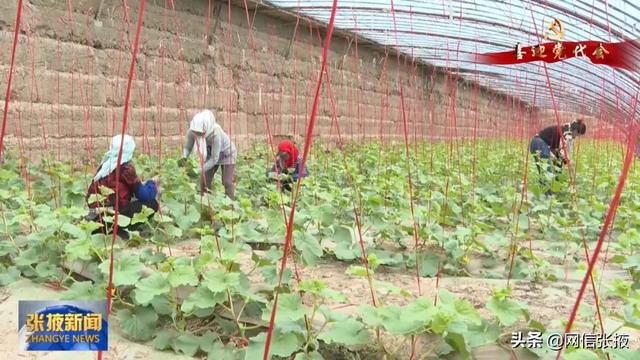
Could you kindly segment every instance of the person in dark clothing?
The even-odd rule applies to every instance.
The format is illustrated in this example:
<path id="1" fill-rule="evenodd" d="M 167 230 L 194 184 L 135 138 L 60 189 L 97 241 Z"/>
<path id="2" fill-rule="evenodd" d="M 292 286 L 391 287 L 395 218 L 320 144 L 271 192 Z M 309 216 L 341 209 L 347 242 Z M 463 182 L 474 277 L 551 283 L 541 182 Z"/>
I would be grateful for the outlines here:
<path id="1" fill-rule="evenodd" d="M 276 181 L 280 179 L 281 190 L 291 191 L 293 182 L 297 181 L 299 177 L 307 177 L 309 174 L 306 165 L 303 171 L 301 171 L 302 160 L 302 156 L 293 142 L 288 140 L 284 140 L 278 144 L 278 151 L 274 165 L 267 172 L 267 176 L 271 179 Z"/>
<path id="2" fill-rule="evenodd" d="M 540 174 L 542 174 L 542 162 L 547 162 L 547 172 L 554 173 L 553 167 L 562 168 L 563 165 L 568 163 L 568 159 L 564 155 L 561 138 L 565 139 L 567 154 L 571 154 L 573 142 L 573 138 L 586 134 L 586 124 L 580 119 L 571 122 L 560 127 L 556 126 L 550 126 L 545 128 L 536 134 L 531 141 L 530 146 L 530 153 L 533 154 L 536 165 Z"/>
<path id="3" fill-rule="evenodd" d="M 106 208 L 114 208 L 116 200 L 116 189 L 118 189 L 118 206 L 120 214 L 132 218 L 136 213 L 140 213 L 145 205 L 157 213 L 159 205 L 156 199 L 158 192 L 157 181 L 152 179 L 143 183 L 138 177 L 131 161 L 135 147 L 134 139 L 128 135 L 121 136 L 117 135 L 112 140 L 110 149 L 105 155 L 101 164 L 88 189 L 85 199 L 90 210 L 88 216 L 84 218 L 89 221 L 99 221 Z M 134 231 L 134 227 L 119 227 L 117 234 L 124 239 L 129 239 L 127 229 Z M 116 167 L 120 145 L 123 140 L 119 178 L 116 178 Z M 109 189 L 113 192 L 103 198 L 101 187 Z M 106 233 L 106 225 L 93 233 L 101 232 Z"/>

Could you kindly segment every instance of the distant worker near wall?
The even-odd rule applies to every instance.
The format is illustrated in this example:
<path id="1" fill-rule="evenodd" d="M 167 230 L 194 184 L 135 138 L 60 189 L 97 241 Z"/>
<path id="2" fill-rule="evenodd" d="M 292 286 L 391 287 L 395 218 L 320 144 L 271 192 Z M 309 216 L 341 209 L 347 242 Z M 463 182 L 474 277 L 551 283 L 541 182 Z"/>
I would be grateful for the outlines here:
<path id="1" fill-rule="evenodd" d="M 279 182 L 281 190 L 292 191 L 292 183 L 297 181 L 299 177 L 305 177 L 309 175 L 307 168 L 301 169 L 302 163 L 302 157 L 299 153 L 299 151 L 293 142 L 289 140 L 284 140 L 279 143 L 278 148 L 278 152 L 276 156 L 275 163 L 267 173 L 268 178 L 272 180 L 280 180 Z"/>
<path id="2" fill-rule="evenodd" d="M 208 109 L 198 113 L 192 118 L 186 137 L 186 141 L 183 152 L 183 158 L 178 161 L 180 166 L 184 166 L 189 155 L 196 150 L 195 153 L 203 160 L 202 171 L 204 175 L 201 179 L 201 191 L 203 192 L 211 190 L 212 180 L 216 173 L 218 168 L 222 167 L 222 183 L 225 189 L 225 193 L 231 200 L 235 200 L 235 189 L 234 178 L 237 155 L 237 151 L 236 147 L 229 137 L 217 122 L 213 112 Z"/>

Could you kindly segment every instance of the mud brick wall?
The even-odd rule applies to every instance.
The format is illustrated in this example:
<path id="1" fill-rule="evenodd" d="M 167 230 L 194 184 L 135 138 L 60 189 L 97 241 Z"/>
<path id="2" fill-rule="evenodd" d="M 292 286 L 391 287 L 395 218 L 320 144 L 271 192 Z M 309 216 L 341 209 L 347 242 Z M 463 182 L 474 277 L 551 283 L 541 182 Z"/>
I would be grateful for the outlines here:
<path id="1" fill-rule="evenodd" d="M 229 9 L 226 2 L 212 2 L 211 17 L 207 17 L 208 0 L 175 0 L 175 8 L 165 7 L 166 0 L 147 0 L 127 131 L 135 136 L 140 150 L 147 152 L 171 149 L 178 153 L 189 120 L 196 110 L 206 107 L 215 111 L 218 120 L 241 149 L 252 140 L 266 141 L 268 132 L 277 135 L 305 134 L 319 71 L 324 30 L 302 19 L 294 33 L 296 18 L 284 16 L 263 6 L 247 11 L 253 23 L 251 29 L 247 26 L 247 13 L 240 2 Z M 130 0 L 127 11 L 118 0 L 76 0 L 72 1 L 48 0 L 29 0 L 25 5 L 16 61 L 6 141 L 9 147 L 18 148 L 32 160 L 47 155 L 75 158 L 94 157 L 105 151 L 110 136 L 120 131 L 126 84 L 139 2 Z M 365 46 L 338 34 L 333 38 L 328 71 L 331 82 L 331 95 L 326 84 L 322 91 L 315 134 L 319 139 L 336 139 L 338 126 L 332 121 L 332 106 L 336 109 L 341 136 L 350 139 L 365 137 L 397 137 L 403 134 L 399 89 L 400 81 L 404 84 L 405 110 L 410 138 L 426 136 L 433 139 L 475 135 L 482 137 L 512 136 L 524 131 L 513 126 L 513 117 L 532 119 L 531 112 L 517 101 L 451 77 L 425 66 L 413 66 L 380 48 Z M 0 67 L 4 75 L 1 88 L 5 90 L 17 1 L 1 1 L 0 9 Z"/>

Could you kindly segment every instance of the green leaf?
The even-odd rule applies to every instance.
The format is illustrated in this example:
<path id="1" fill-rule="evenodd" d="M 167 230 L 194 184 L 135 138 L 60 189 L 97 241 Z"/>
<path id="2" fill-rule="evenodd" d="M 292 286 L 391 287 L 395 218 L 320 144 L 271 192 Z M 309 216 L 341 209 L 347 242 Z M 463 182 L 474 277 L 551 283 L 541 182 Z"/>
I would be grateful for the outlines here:
<path id="1" fill-rule="evenodd" d="M 525 315 L 526 305 L 508 298 L 502 300 L 498 300 L 494 297 L 487 303 L 486 307 L 498 319 L 503 326 L 510 326 L 516 323 L 521 316 Z"/>
<path id="2" fill-rule="evenodd" d="M 446 342 L 442 341 L 433 349 L 436 354 L 444 356 L 452 353 L 452 352 L 456 350 L 452 347 Z"/>
<path id="3" fill-rule="evenodd" d="M 367 269 L 363 266 L 355 265 L 351 265 L 347 268 L 346 272 L 347 274 L 365 278 L 367 277 Z M 369 269 L 368 273 L 372 275 L 374 274 L 373 270 Z"/>
<path id="4" fill-rule="evenodd" d="M 340 225 L 341 226 L 333 226 L 334 232 L 333 236 L 336 243 L 336 247 L 334 253 L 336 257 L 340 260 L 352 260 L 360 257 L 360 249 L 357 243 L 354 231 L 352 228 L 348 228 Z"/>
<path id="5" fill-rule="evenodd" d="M 165 274 L 160 272 L 155 272 L 148 277 L 143 279 L 136 285 L 135 296 L 136 303 L 144 306 L 150 303 L 153 298 L 157 296 L 167 294 L 170 290 L 170 286 Z"/>
<path id="6" fill-rule="evenodd" d="M 141 277 L 141 273 L 144 269 L 144 265 L 142 264 L 137 256 L 129 255 L 128 256 L 118 257 L 114 258 L 114 264 L 113 285 L 117 287 L 125 285 L 135 285 Z M 108 277 L 109 267 L 109 259 L 106 259 L 99 267 L 103 274 Z"/>
<path id="7" fill-rule="evenodd" d="M 591 351 L 583 349 L 577 349 L 572 351 L 568 350 L 563 354 L 563 359 L 566 360 L 599 360 L 600 358 L 598 355 Z"/>
<path id="8" fill-rule="evenodd" d="M 376 308 L 369 305 L 364 305 L 360 307 L 360 312 L 363 322 L 371 327 L 382 327 L 393 335 L 406 335 L 414 333 L 425 327 L 431 320 L 431 316 L 426 312 L 419 309 L 419 306 L 408 307 L 402 308 L 398 306 L 392 305 Z M 424 318 L 418 315 L 428 315 Z M 418 314 L 412 312 L 417 310 Z"/>
<path id="9" fill-rule="evenodd" d="M 183 285 L 189 285 L 194 286 L 198 285 L 198 278 L 194 267 L 186 265 L 177 265 L 169 275 L 168 280 L 172 287 L 177 287 Z"/>
<path id="10" fill-rule="evenodd" d="M 502 333 L 500 327 L 495 324 L 489 323 L 483 320 L 483 323 L 479 325 L 470 325 L 468 328 L 468 332 L 464 334 L 470 348 L 475 348 L 477 347 L 495 343 Z"/>
<path id="11" fill-rule="evenodd" d="M 276 316 L 276 322 L 287 321 L 296 321 L 302 319 L 309 309 L 303 304 L 300 298 L 297 294 L 281 294 L 278 299 L 278 304 Z M 271 315 L 272 303 L 269 303 L 263 312 L 262 317 L 263 321 L 269 321 Z"/>
<path id="12" fill-rule="evenodd" d="M 475 325 L 479 325 L 482 323 L 482 319 L 480 315 L 471 303 L 463 299 L 458 299 L 455 303 L 454 307 L 457 313 L 466 321 Z"/>
<path id="13" fill-rule="evenodd" d="M 418 258 L 419 260 L 419 264 L 418 268 L 419 272 L 422 277 L 433 277 L 437 275 L 439 265 L 441 265 L 441 260 L 439 256 L 434 252 L 430 252 L 426 254 L 419 254 Z M 412 265 L 415 267 L 415 260 Z"/>
<path id="14" fill-rule="evenodd" d="M 626 259 L 623 264 L 623 269 L 629 269 L 636 268 L 640 267 L 640 254 L 638 254 L 631 256 L 626 258 Z"/>
<path id="15" fill-rule="evenodd" d="M 154 221 L 158 222 L 159 223 L 173 223 L 174 219 L 170 216 L 167 214 L 156 212 L 153 217 Z"/>
<path id="16" fill-rule="evenodd" d="M 117 318 L 124 333 L 131 338 L 136 340 L 145 341 L 151 339 L 155 331 L 156 323 L 158 316 L 154 310 L 150 307 L 144 307 L 136 306 L 133 311 L 126 309 L 120 310 L 117 315 Z"/>
<path id="17" fill-rule="evenodd" d="M 399 266 L 403 264 L 404 259 L 401 253 L 377 249 L 372 249 L 368 251 L 369 257 L 375 256 L 379 264 L 383 265 L 394 266 Z"/>
<path id="18" fill-rule="evenodd" d="M 106 197 L 112 194 L 115 194 L 115 191 L 112 189 L 106 186 L 101 185 L 99 188 L 100 194 Z"/>
<path id="19" fill-rule="evenodd" d="M 5 286 L 11 284 L 15 282 L 20 278 L 21 272 L 14 266 L 12 266 L 7 269 L 2 271 L 0 274 L 0 286 Z"/>
<path id="20" fill-rule="evenodd" d="M 303 343 L 295 333 L 290 333 L 282 334 L 276 329 L 273 333 L 270 350 L 270 356 L 288 357 L 301 347 Z M 264 356 L 264 350 L 266 338 L 266 333 L 264 332 L 250 339 L 249 345 L 246 351 L 245 360 L 262 360 Z"/>
<path id="21" fill-rule="evenodd" d="M 170 224 L 166 226 L 167 235 L 168 234 L 171 238 L 176 239 L 178 239 L 182 237 L 183 235 L 183 231 L 182 229 L 171 224 Z"/>
<path id="22" fill-rule="evenodd" d="M 431 323 L 431 329 L 437 334 L 443 334 L 449 327 L 452 323 L 454 319 L 453 315 L 445 311 L 438 311 L 435 315 Z"/>
<path id="23" fill-rule="evenodd" d="M 311 266 L 316 265 L 323 254 L 323 250 L 319 243 L 318 239 L 306 232 L 302 232 L 296 231 L 294 234 L 294 243 L 296 248 L 301 251 L 301 255 L 305 265 Z"/>
<path id="24" fill-rule="evenodd" d="M 318 339 L 322 340 L 330 344 L 335 343 L 346 345 L 364 345 L 369 343 L 370 333 L 362 323 L 352 318 L 349 318 L 344 321 L 336 322 L 331 325 L 319 334 Z"/>
<path id="25" fill-rule="evenodd" d="M 182 304 L 181 309 L 184 313 L 190 314 L 199 309 L 201 310 L 214 308 L 217 304 L 223 304 L 227 299 L 227 295 L 223 292 L 214 293 L 201 284 L 197 289 L 186 298 Z"/>
<path id="26" fill-rule="evenodd" d="M 132 219 L 122 214 L 118 214 L 118 228 L 125 228 L 129 226 Z M 115 215 L 111 215 L 107 216 L 104 216 L 103 219 L 106 222 L 110 224 L 114 224 L 115 222 Z"/>
<path id="27" fill-rule="evenodd" d="M 624 349 L 610 349 L 612 350 L 607 350 L 610 356 L 611 360 L 633 360 L 640 359 L 640 350 Z"/>
<path id="28" fill-rule="evenodd" d="M 311 280 L 306 280 L 299 283 L 299 290 L 308 293 L 315 295 L 321 295 L 322 293 L 327 287 L 325 282 L 315 279 Z"/>
<path id="29" fill-rule="evenodd" d="M 415 317 L 426 323 L 430 321 L 438 310 L 433 304 L 432 300 L 427 298 L 422 297 L 417 299 L 410 303 L 407 307 L 407 311 Z"/>
<path id="30" fill-rule="evenodd" d="M 342 293 L 338 291 L 336 291 L 332 289 L 326 289 L 320 294 L 326 299 L 335 301 L 340 303 L 344 303 L 348 300 L 346 296 Z"/>
<path id="31" fill-rule="evenodd" d="M 324 360 L 323 356 L 319 353 L 314 351 L 307 354 L 303 353 L 298 353 L 294 359 L 295 360 Z"/>
<path id="32" fill-rule="evenodd" d="M 359 308 L 359 312 L 362 319 L 365 324 L 371 327 L 379 327 L 383 326 L 384 322 L 384 318 L 380 315 L 377 308 L 373 306 L 369 305 L 361 305 Z"/>
<path id="33" fill-rule="evenodd" d="M 40 262 L 35 268 L 36 273 L 39 278 L 43 279 L 47 279 L 56 278 L 56 274 L 62 276 L 62 271 L 58 267 L 53 265 L 50 262 L 46 261 L 44 262 Z"/>
<path id="34" fill-rule="evenodd" d="M 36 247 L 32 247 L 28 249 L 21 252 L 21 254 L 14 258 L 14 262 L 16 266 L 30 266 L 40 261 L 40 257 Z"/>
<path id="35" fill-rule="evenodd" d="M 72 240 L 65 247 L 65 252 L 67 259 L 71 261 L 76 260 L 91 260 L 92 256 L 92 242 L 89 237 L 85 237 Z"/>
<path id="36" fill-rule="evenodd" d="M 166 260 L 167 258 L 166 254 L 162 252 L 156 252 L 153 250 L 149 248 L 147 248 L 140 253 L 140 259 L 143 263 L 148 264 L 158 264 Z"/>
<path id="37" fill-rule="evenodd" d="M 8 256 L 14 257 L 17 253 L 18 252 L 16 246 L 14 246 L 11 242 L 7 241 L 2 241 L 4 242 L 0 242 L 0 257 L 10 255 Z"/>
<path id="38" fill-rule="evenodd" d="M 106 296 L 106 292 L 104 288 L 100 285 L 95 284 L 90 281 L 84 281 L 82 282 L 76 282 L 72 284 L 68 290 L 61 295 L 61 300 L 103 300 Z"/>
<path id="39" fill-rule="evenodd" d="M 225 291 L 228 289 L 231 290 L 237 290 L 240 285 L 240 273 L 228 273 L 223 270 L 219 269 L 212 269 L 205 274 L 205 279 L 203 283 L 209 290 L 215 293 Z"/>
<path id="40" fill-rule="evenodd" d="M 84 221 L 80 223 L 80 228 L 88 234 L 91 234 L 96 230 L 100 229 L 103 225 L 97 222 L 91 221 Z"/>
<path id="41" fill-rule="evenodd" d="M 529 216 L 526 214 L 520 214 L 518 217 L 518 231 L 521 232 L 528 230 L 529 226 Z"/>
<path id="42" fill-rule="evenodd" d="M 198 207 L 194 206 L 189 206 L 185 212 L 183 206 L 177 207 L 171 210 L 177 211 L 171 215 L 174 216 L 176 223 L 180 229 L 187 231 L 191 229 L 193 224 L 200 220 L 201 215 L 198 209 Z"/>
<path id="43" fill-rule="evenodd" d="M 457 299 L 455 295 L 450 292 L 446 290 L 440 290 L 438 293 L 438 301 L 441 307 L 454 307 Z"/>
<path id="44" fill-rule="evenodd" d="M 73 236 L 78 239 L 80 239 L 87 238 L 87 234 L 81 229 L 77 226 L 69 223 L 64 223 L 61 228 L 62 231 Z"/>
<path id="45" fill-rule="evenodd" d="M 462 359 L 471 359 L 471 350 L 465 338 L 462 334 L 454 333 L 450 333 L 445 337 L 445 341 L 458 352 Z"/>
<path id="46" fill-rule="evenodd" d="M 241 360 L 245 359 L 244 349 L 237 349 L 231 342 L 226 345 L 219 341 L 217 341 L 208 346 L 206 350 L 204 349 L 202 350 L 208 353 L 208 360 Z"/>
<path id="47" fill-rule="evenodd" d="M 194 356 L 197 352 L 200 346 L 201 342 L 200 337 L 191 334 L 183 333 L 176 338 L 174 342 L 173 347 L 178 353 L 183 354 L 189 356 Z"/>
<path id="48" fill-rule="evenodd" d="M 531 319 L 529 322 L 528 327 L 529 329 L 536 330 L 542 333 L 543 333 L 546 331 L 546 327 L 541 323 L 535 320 Z"/>
<path id="49" fill-rule="evenodd" d="M 164 295 L 155 296 L 150 303 L 156 312 L 161 315 L 170 315 L 174 314 L 175 310 L 175 306 L 170 302 L 168 297 L 165 293 Z"/>
<path id="50" fill-rule="evenodd" d="M 141 212 L 135 213 L 130 223 L 132 225 L 142 223 L 147 223 L 150 216 L 154 214 L 154 210 L 153 210 L 148 207 L 143 205 Z"/>
<path id="51" fill-rule="evenodd" d="M 164 330 L 158 333 L 153 341 L 153 347 L 158 350 L 167 350 L 171 348 L 174 341 L 179 334 L 174 330 Z"/>
<path id="52" fill-rule="evenodd" d="M 211 331 L 207 331 L 204 335 L 201 336 L 200 344 L 200 348 L 203 352 L 210 353 L 217 346 L 222 345 L 220 341 L 220 336 L 217 334 Z"/>
<path id="53" fill-rule="evenodd" d="M 106 197 L 100 194 L 90 194 L 88 198 L 88 204 L 101 203 L 105 201 Z"/>

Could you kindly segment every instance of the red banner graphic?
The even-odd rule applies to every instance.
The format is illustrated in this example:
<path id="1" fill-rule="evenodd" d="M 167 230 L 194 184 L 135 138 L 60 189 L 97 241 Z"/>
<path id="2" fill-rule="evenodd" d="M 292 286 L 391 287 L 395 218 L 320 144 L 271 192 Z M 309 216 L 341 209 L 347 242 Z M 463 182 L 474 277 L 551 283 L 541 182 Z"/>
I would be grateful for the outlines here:
<path id="1" fill-rule="evenodd" d="M 640 42 L 637 40 L 614 43 L 608 43 L 596 41 L 568 42 L 554 42 L 546 43 L 534 46 L 523 47 L 517 44 L 514 50 L 502 52 L 480 54 L 476 54 L 475 62 L 483 64 L 489 64 L 502 65 L 526 63 L 537 61 L 543 61 L 549 63 L 553 63 L 576 57 L 582 57 L 587 58 L 594 64 L 599 64 L 634 71 L 640 70 Z"/>

